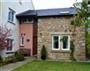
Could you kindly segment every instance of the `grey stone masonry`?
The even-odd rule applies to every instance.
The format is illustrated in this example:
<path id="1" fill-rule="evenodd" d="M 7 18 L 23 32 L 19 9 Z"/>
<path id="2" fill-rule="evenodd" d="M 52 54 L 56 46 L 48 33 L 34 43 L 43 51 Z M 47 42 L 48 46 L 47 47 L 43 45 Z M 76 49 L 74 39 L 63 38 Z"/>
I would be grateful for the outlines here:
<path id="1" fill-rule="evenodd" d="M 45 46 L 47 50 L 48 55 L 48 59 L 61 60 L 70 60 L 70 52 L 72 51 L 68 50 L 70 51 L 62 51 L 60 50 L 56 51 L 52 50 L 52 35 L 55 34 L 62 35 L 66 34 L 70 36 L 70 40 L 72 40 L 74 37 L 75 41 L 74 40 L 75 47 L 74 56 L 76 60 L 85 60 L 85 28 L 84 26 L 78 27 L 76 28 L 74 33 L 76 33 L 76 35 L 74 36 L 72 35 L 74 28 L 72 24 L 71 26 L 71 22 L 73 17 L 71 16 L 65 16 L 63 17 L 43 17 L 38 19 L 38 32 L 37 36 L 38 48 L 37 46 L 38 50 L 38 58 L 40 59 L 41 54 L 40 54 L 42 46 L 45 45 Z"/>

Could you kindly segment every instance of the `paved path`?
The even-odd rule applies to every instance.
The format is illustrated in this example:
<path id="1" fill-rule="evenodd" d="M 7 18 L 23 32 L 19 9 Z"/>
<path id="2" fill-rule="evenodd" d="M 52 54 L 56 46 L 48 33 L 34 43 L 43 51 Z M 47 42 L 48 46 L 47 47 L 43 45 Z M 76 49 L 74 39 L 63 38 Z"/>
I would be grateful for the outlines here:
<path id="1" fill-rule="evenodd" d="M 26 60 L 19 62 L 13 63 L 0 67 L 0 71 L 11 71 L 16 68 L 22 66 L 22 65 L 27 63 L 28 62 L 32 61 L 34 59 L 32 58 L 26 58 Z"/>

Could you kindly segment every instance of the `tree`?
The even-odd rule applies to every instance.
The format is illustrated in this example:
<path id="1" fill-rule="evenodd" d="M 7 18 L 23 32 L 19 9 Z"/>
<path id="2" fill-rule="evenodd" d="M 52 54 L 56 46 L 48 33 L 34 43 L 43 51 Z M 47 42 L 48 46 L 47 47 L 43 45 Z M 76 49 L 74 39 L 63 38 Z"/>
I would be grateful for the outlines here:
<path id="1" fill-rule="evenodd" d="M 76 8 L 77 14 L 74 17 L 73 21 L 71 22 L 72 25 L 74 25 L 74 31 L 73 32 L 75 34 L 74 32 L 75 32 L 75 30 L 78 25 L 79 27 L 83 25 L 85 25 L 85 36 L 87 37 L 87 28 L 88 28 L 88 25 L 89 23 L 87 23 L 88 22 L 88 3 L 84 1 L 82 3 L 75 3 L 74 6 Z M 88 42 L 85 39 L 86 43 Z M 86 44 L 87 45 L 87 44 Z M 86 50 L 87 50 L 87 49 Z M 87 51 L 86 52 L 87 52 Z"/>
<path id="2" fill-rule="evenodd" d="M 77 12 L 77 14 L 75 15 L 73 20 L 71 24 L 74 25 L 75 28 L 78 26 L 84 25 L 87 26 L 88 16 L 88 4 L 87 3 L 83 1 L 82 3 L 75 3 L 74 6 Z M 86 29 L 87 29 L 87 28 L 86 27 Z"/>
<path id="3" fill-rule="evenodd" d="M 3 27 L 4 26 L 0 26 L 0 50 L 2 50 L 8 46 L 7 43 L 8 36 L 9 38 L 11 36 L 10 31 L 12 31 L 5 26 Z"/>

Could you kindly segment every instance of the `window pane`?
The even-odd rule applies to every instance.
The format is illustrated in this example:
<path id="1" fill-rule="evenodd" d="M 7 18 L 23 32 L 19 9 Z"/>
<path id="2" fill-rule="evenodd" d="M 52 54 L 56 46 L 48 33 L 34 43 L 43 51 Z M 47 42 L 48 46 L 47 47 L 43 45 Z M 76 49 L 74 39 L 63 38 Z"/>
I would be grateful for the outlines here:
<path id="1" fill-rule="evenodd" d="M 8 19 L 9 22 L 13 23 L 14 19 L 14 17 L 15 11 L 9 8 Z"/>
<path id="2" fill-rule="evenodd" d="M 11 18 L 12 16 L 11 20 L 13 23 L 14 16 L 14 12 L 12 10 L 12 14 Z"/>
<path id="3" fill-rule="evenodd" d="M 24 39 L 25 33 L 21 33 L 20 42 L 20 46 L 24 46 Z"/>
<path id="4" fill-rule="evenodd" d="M 12 41 L 14 40 L 10 39 L 7 39 L 7 46 L 8 44 L 7 50 L 12 50 Z"/>
<path id="5" fill-rule="evenodd" d="M 58 40 L 58 36 L 54 36 L 53 38 L 53 42 L 54 46 L 52 46 L 56 49 L 60 48 L 59 47 L 58 44 L 59 44 Z"/>
<path id="6" fill-rule="evenodd" d="M 21 37 L 22 42 L 21 40 L 22 44 L 24 44 L 24 37 Z"/>
<path id="7" fill-rule="evenodd" d="M 68 47 L 68 36 L 63 36 L 63 40 L 62 38 L 63 44 L 63 49 L 67 49 Z"/>

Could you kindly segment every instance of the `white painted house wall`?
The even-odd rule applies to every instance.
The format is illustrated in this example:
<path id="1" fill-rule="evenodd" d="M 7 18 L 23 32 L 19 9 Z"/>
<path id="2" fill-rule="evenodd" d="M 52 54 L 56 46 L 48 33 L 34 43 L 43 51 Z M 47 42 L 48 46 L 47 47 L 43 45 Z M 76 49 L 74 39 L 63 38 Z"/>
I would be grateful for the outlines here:
<path id="1" fill-rule="evenodd" d="M 10 51 L 7 51 L 6 49 L 2 51 L 0 51 L 0 53 L 3 57 L 7 57 L 9 55 L 13 55 L 11 54 L 6 54 L 6 52 L 14 52 L 19 49 L 19 24 L 17 19 L 16 18 L 16 14 L 23 12 L 30 9 L 32 10 L 33 9 L 33 5 L 31 0 L 2 0 L 0 3 L 0 24 L 1 26 L 4 25 L 11 29 L 11 33 L 12 35 L 13 36 L 9 37 L 13 39 L 13 47 L 11 48 L 14 48 Z M 14 20 L 14 25 L 13 23 L 9 23 L 8 20 L 8 18 L 9 8 L 13 9 L 15 11 Z"/>

